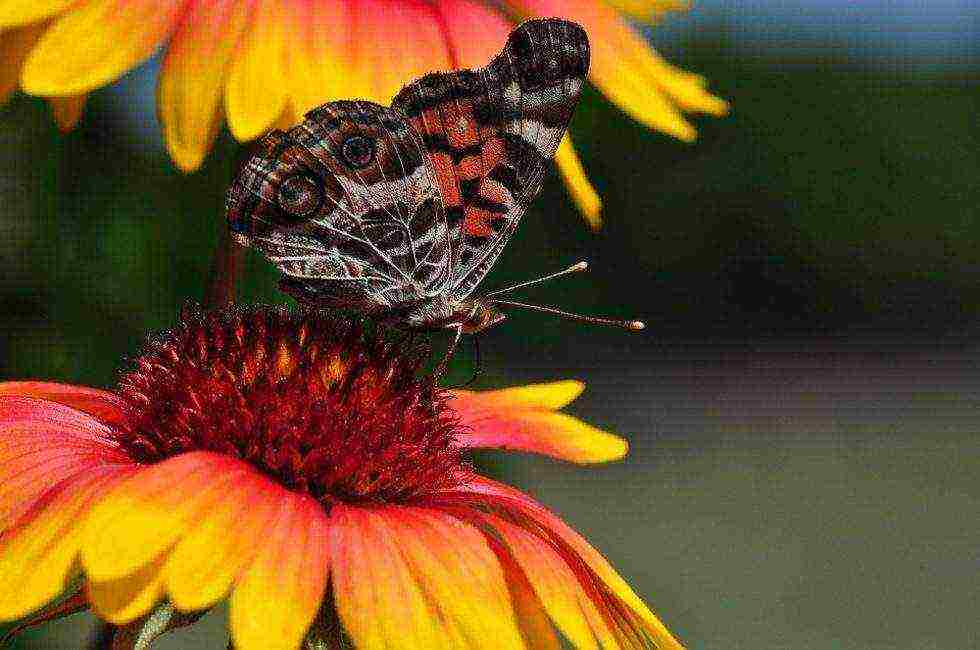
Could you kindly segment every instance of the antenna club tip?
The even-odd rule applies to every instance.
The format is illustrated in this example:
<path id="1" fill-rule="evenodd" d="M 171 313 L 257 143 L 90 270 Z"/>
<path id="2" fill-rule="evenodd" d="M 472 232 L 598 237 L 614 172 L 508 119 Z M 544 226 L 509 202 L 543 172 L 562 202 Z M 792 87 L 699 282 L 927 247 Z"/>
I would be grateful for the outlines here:
<path id="1" fill-rule="evenodd" d="M 577 271 L 582 271 L 587 270 L 589 265 L 588 262 L 583 260 L 572 266 L 570 270 Z"/>
<path id="2" fill-rule="evenodd" d="M 646 325 L 643 321 L 637 320 L 633 320 L 631 321 L 627 321 L 626 325 L 629 330 L 636 331 L 640 331 L 645 329 Z"/>

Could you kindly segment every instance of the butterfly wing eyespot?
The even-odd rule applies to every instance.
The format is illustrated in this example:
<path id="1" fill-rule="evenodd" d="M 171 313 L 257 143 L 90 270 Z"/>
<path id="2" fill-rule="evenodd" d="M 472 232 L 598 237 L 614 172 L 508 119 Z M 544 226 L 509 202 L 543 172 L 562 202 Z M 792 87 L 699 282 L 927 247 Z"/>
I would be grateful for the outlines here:
<path id="1" fill-rule="evenodd" d="M 290 217 L 299 218 L 307 217 L 315 212 L 321 207 L 323 196 L 322 190 L 314 180 L 304 175 L 297 175 L 287 179 L 280 185 L 277 195 L 278 202 L 283 211 Z"/>
<path id="2" fill-rule="evenodd" d="M 354 135 L 343 141 L 341 148 L 341 156 L 344 162 L 353 169 L 364 169 L 374 162 L 376 154 L 376 144 L 374 140 L 368 137 L 361 135 Z"/>

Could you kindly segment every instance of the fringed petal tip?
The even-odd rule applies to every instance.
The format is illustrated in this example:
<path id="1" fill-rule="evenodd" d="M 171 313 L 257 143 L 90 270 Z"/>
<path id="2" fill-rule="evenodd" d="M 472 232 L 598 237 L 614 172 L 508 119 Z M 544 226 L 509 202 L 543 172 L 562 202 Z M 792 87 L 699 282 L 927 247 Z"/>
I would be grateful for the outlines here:
<path id="1" fill-rule="evenodd" d="M 492 448 L 536 453 L 579 464 L 605 463 L 622 459 L 628 453 L 628 444 L 625 439 L 592 426 L 572 416 L 557 411 L 578 397 L 584 389 L 584 384 L 577 381 L 563 381 L 485 392 L 455 391 L 449 404 L 456 412 L 467 432 L 461 436 L 460 444 L 469 448 Z"/>

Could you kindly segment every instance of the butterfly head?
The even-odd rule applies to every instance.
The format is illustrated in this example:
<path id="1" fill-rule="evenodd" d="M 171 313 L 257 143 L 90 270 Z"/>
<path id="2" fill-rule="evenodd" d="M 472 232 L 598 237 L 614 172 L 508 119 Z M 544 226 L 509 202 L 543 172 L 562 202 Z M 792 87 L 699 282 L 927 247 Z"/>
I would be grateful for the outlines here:
<path id="1" fill-rule="evenodd" d="M 461 321 L 462 331 L 468 334 L 479 333 L 498 324 L 506 319 L 506 315 L 487 301 L 478 298 L 464 301 L 461 305 Z"/>
<path id="2" fill-rule="evenodd" d="M 261 140 L 228 192 L 226 206 L 229 230 L 238 243 L 259 249 L 287 275 L 298 277 L 314 277 L 333 274 L 337 256 L 332 243 L 337 232 L 360 232 L 400 220 L 407 223 L 426 210 L 436 211 L 436 194 L 419 190 L 433 185 L 418 181 L 417 176 L 428 173 L 417 137 L 395 111 L 369 102 L 332 102 L 309 112 L 302 123 L 287 131 L 273 130 Z M 366 232 L 368 240 L 380 235 L 382 248 L 385 233 Z M 403 233 L 392 231 L 393 238 Z"/>

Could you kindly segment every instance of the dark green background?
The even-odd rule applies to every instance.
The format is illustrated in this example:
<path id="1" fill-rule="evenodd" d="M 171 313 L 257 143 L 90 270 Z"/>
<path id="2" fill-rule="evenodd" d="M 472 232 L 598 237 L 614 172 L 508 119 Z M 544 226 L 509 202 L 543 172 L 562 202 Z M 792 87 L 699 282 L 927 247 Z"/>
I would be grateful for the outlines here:
<path id="1" fill-rule="evenodd" d="M 476 385 L 485 388 L 534 380 L 581 377 L 591 389 L 571 410 L 630 439 L 634 451 L 624 464 L 582 469 L 542 460 L 487 454 L 480 462 L 557 509 L 601 548 L 691 648 L 904 648 L 960 650 L 977 646 L 980 486 L 978 331 L 979 65 L 967 55 L 954 66 L 893 66 L 848 55 L 833 42 L 813 43 L 808 54 L 740 53 L 737 36 L 717 29 L 685 32 L 663 48 L 672 61 L 705 74 L 734 108 L 728 118 L 700 120 L 701 141 L 688 146 L 642 129 L 590 91 L 572 127 L 585 163 L 606 201 L 604 230 L 590 234 L 553 177 L 485 286 L 502 286 L 587 258 L 594 272 L 534 290 L 534 299 L 582 312 L 642 317 L 651 325 L 639 336 L 519 313 L 483 338 L 484 373 Z M 145 76 L 131 75 L 121 87 L 95 94 L 80 128 L 66 137 L 56 133 L 41 102 L 20 97 L 0 112 L 0 365 L 6 378 L 43 378 L 108 387 L 149 331 L 172 325 L 181 303 L 202 298 L 238 147 L 224 135 L 200 173 L 184 177 L 169 166 L 152 124 L 133 123 L 125 107 L 151 100 Z M 248 258 L 241 296 L 248 301 L 283 301 L 267 264 Z M 86 624 L 78 617 L 24 638 L 21 648 L 71 648 Z M 224 624 L 212 617 L 213 626 L 189 633 L 167 647 L 212 647 Z M 457 355 L 451 382 L 469 377 L 470 354 Z"/>

